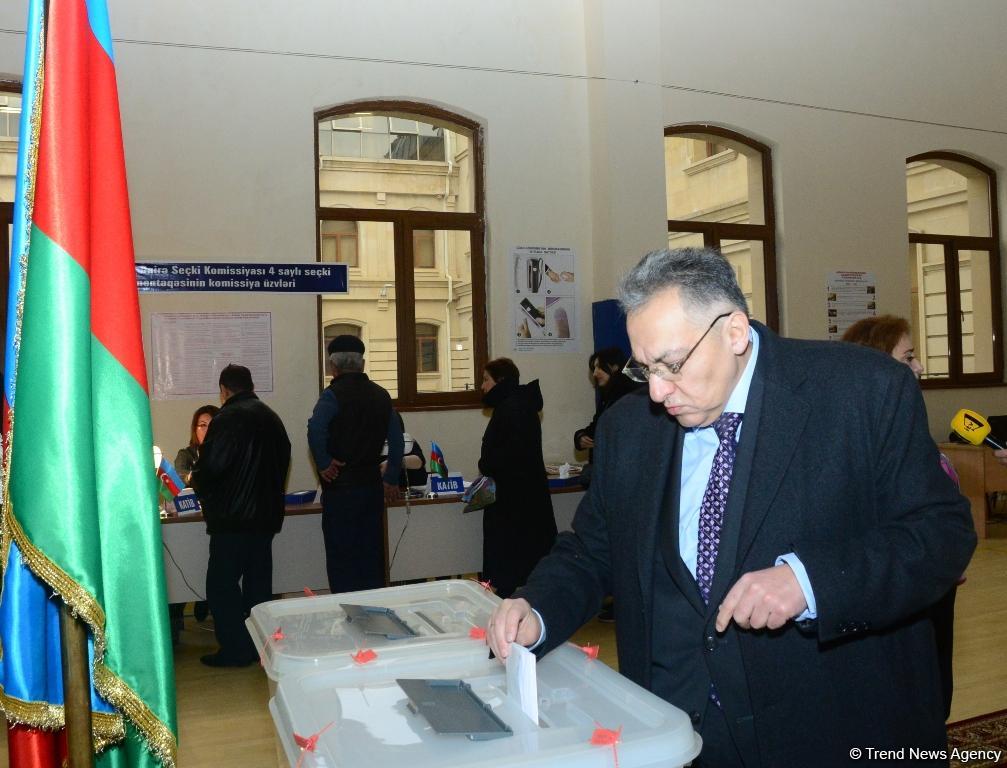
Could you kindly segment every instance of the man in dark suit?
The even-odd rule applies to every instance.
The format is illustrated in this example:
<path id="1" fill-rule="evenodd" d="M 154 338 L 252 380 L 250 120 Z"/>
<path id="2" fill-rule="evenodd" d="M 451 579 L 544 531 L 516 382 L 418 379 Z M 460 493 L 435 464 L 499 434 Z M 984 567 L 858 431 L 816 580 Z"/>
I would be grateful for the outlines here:
<path id="1" fill-rule="evenodd" d="M 574 533 L 563 534 L 514 600 L 504 601 L 490 620 L 488 639 L 497 656 L 506 657 L 510 640 L 547 654 L 596 613 L 605 593 L 614 593 L 620 672 L 689 713 L 705 744 L 698 763 L 704 766 L 846 766 L 857 748 L 867 764 L 873 749 L 946 748 L 933 630 L 925 610 L 952 586 L 969 561 L 976 539 L 967 504 L 941 469 L 917 384 L 908 367 L 865 349 L 843 344 L 782 339 L 747 316 L 747 306 L 729 263 L 714 250 L 688 249 L 650 253 L 624 279 L 619 289 L 635 359 L 626 373 L 648 381 L 649 391 L 624 396 L 599 423 L 595 478 L 574 520 Z"/>

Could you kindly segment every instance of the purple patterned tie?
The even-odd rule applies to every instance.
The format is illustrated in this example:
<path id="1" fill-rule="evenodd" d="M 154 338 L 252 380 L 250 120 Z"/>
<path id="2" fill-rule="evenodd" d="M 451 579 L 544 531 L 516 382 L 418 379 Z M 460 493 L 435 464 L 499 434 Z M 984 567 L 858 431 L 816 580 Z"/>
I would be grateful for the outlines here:
<path id="1" fill-rule="evenodd" d="M 701 505 L 699 520 L 696 578 L 704 603 L 708 603 L 714 576 L 720 537 L 736 453 L 735 435 L 743 414 L 725 411 L 712 425 L 720 441 L 714 458 L 710 476 Z"/>

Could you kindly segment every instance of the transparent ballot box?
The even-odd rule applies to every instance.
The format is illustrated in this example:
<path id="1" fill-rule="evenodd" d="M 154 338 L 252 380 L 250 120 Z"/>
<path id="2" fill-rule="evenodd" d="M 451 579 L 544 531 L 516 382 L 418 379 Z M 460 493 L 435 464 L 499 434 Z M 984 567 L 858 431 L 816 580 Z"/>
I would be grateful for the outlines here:
<path id="1" fill-rule="evenodd" d="M 483 657 L 473 660 L 436 652 L 405 676 L 393 665 L 380 675 L 365 676 L 360 669 L 322 671 L 302 676 L 287 676 L 282 679 L 269 706 L 288 764 L 305 768 L 402 768 L 498 768 L 513 765 L 559 768 L 605 767 L 636 768 L 676 768 L 687 765 L 699 754 L 701 742 L 686 714 L 568 644 L 554 650 L 537 664 L 538 722 L 533 722 L 507 693 L 506 672 L 500 662 Z M 435 709 L 441 705 L 457 708 L 457 715 Z"/>
<path id="2" fill-rule="evenodd" d="M 490 614 L 501 601 L 477 582 L 465 580 L 446 580 L 381 589 L 271 601 L 254 606 L 246 624 L 273 688 L 282 677 L 322 669 L 362 666 L 372 669 L 384 666 L 405 655 L 417 654 L 420 659 L 432 646 L 449 645 L 456 653 L 486 656 L 487 648 L 483 639 L 471 635 L 485 628 Z M 373 652 L 376 656 L 367 662 L 360 653 Z"/>

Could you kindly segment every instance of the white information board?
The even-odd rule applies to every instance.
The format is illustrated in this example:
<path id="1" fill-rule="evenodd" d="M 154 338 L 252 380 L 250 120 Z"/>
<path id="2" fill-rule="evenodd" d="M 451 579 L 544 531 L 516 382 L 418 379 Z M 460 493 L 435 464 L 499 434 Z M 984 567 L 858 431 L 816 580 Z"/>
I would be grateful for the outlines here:
<path id="1" fill-rule="evenodd" d="M 230 312 L 226 313 L 154 313 L 151 317 L 152 400 L 182 399 L 206 395 L 218 396 L 220 371 L 230 363 L 243 365 L 250 369 L 256 392 L 271 392 L 273 388 L 271 312 Z"/>
<path id="2" fill-rule="evenodd" d="M 575 352 L 579 350 L 577 335 L 578 323 L 576 276 L 576 258 L 572 248 L 524 246 L 512 248 L 514 301 L 512 312 L 512 324 L 514 336 L 514 350 L 520 352 L 547 352 L 562 351 Z"/>
<path id="3" fill-rule="evenodd" d="M 848 328 L 858 320 L 876 315 L 876 281 L 873 273 L 862 271 L 836 271 L 828 274 L 826 289 L 826 324 L 828 339 L 839 340 Z"/>

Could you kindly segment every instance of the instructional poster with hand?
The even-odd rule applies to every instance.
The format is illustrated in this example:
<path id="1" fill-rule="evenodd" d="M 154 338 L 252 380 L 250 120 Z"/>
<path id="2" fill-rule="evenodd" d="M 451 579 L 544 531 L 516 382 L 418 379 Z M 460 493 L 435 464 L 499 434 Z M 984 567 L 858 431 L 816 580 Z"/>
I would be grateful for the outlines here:
<path id="1" fill-rule="evenodd" d="M 512 322 L 514 337 L 514 351 L 522 352 L 549 351 L 579 352 L 577 333 L 577 314 L 576 258 L 572 249 L 563 247 L 545 247 L 523 246 L 512 248 L 513 276 L 513 295 Z"/>

